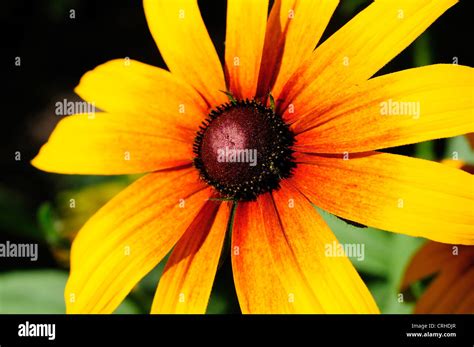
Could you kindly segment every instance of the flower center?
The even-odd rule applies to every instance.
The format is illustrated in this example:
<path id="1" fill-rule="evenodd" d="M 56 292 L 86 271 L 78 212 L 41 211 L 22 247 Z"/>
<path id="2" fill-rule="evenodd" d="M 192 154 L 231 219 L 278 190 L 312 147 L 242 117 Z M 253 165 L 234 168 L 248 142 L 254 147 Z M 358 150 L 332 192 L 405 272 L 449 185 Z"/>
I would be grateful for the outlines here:
<path id="1" fill-rule="evenodd" d="M 293 151 L 291 147 L 294 143 L 294 136 L 280 116 L 272 110 L 255 101 L 239 100 L 219 106 L 211 112 L 197 134 L 194 145 L 195 158 L 194 165 L 200 172 L 202 178 L 220 192 L 222 196 L 233 200 L 246 201 L 254 200 L 258 195 L 278 188 L 280 180 L 290 177 L 292 169 L 296 166 L 292 157 Z"/>

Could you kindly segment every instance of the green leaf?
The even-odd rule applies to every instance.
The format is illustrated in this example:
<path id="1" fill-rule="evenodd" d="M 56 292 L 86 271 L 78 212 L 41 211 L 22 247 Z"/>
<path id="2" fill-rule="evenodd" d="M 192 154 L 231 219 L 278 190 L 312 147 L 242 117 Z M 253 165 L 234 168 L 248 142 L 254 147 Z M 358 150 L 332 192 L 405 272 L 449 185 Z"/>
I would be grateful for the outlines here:
<path id="1" fill-rule="evenodd" d="M 338 10 L 340 11 L 343 16 L 348 17 L 355 15 L 361 7 L 370 3 L 370 1 L 368 0 L 345 0 L 347 1 L 342 1 L 340 5 Z"/>
<path id="2" fill-rule="evenodd" d="M 58 225 L 59 222 L 53 210 L 51 203 L 45 201 L 40 207 L 37 212 L 38 222 L 45 239 L 49 245 L 54 246 L 58 246 L 61 242 L 61 238 L 58 231 L 59 228 Z"/>
<path id="3" fill-rule="evenodd" d="M 450 159 L 455 159 L 460 160 L 466 163 L 474 165 L 474 152 L 470 146 L 469 142 L 465 136 L 458 136 L 451 138 L 447 139 L 446 147 L 445 158 Z"/>
<path id="4" fill-rule="evenodd" d="M 418 67 L 432 64 L 433 62 L 431 46 L 431 37 L 429 31 L 427 31 L 420 36 L 419 36 L 417 40 L 413 43 L 414 50 L 413 48 L 413 61 L 414 65 Z"/>
<path id="5" fill-rule="evenodd" d="M 121 303 L 121 305 L 115 310 L 114 314 L 136 314 L 149 313 L 147 312 L 143 312 L 136 304 L 131 301 L 127 299 Z"/>
<path id="6" fill-rule="evenodd" d="M 436 159 L 435 148 L 435 141 L 425 141 L 427 142 L 423 142 L 415 144 L 415 155 L 413 155 L 417 158 L 428 160 L 434 160 Z"/>
<path id="7" fill-rule="evenodd" d="M 0 275 L 0 314 L 65 314 L 64 290 L 68 276 L 68 272 L 56 270 L 25 270 L 5 273 Z M 122 304 L 115 313 L 140 313 L 139 309 L 133 303 L 126 300 Z"/>
<path id="8" fill-rule="evenodd" d="M 334 216 L 318 208 L 318 211 L 334 233 L 339 242 L 343 244 L 362 244 L 364 247 L 364 255 L 363 260 L 358 260 L 357 257 L 350 257 L 351 261 L 358 271 L 377 276 L 385 276 L 388 270 L 387 253 L 390 252 L 390 234 L 373 228 L 358 228 L 348 224 Z"/>
<path id="9" fill-rule="evenodd" d="M 353 258 L 351 260 L 355 267 L 362 275 L 366 274 L 369 276 L 363 276 L 367 285 L 378 305 L 382 313 L 390 313 L 394 314 L 403 313 L 410 313 L 413 308 L 413 304 L 406 301 L 404 296 L 400 296 L 399 287 L 407 265 L 411 258 L 425 240 L 408 236 L 379 230 L 372 228 L 356 228 L 346 223 L 334 216 L 320 209 L 317 209 L 321 214 L 332 230 L 341 244 L 364 244 L 365 255 L 363 262 Z M 416 224 L 412 227 L 416 228 Z"/>
<path id="10" fill-rule="evenodd" d="M 29 270 L 27 271 L 17 271 L 6 273 L 0 275 L 0 314 L 37 314 L 41 313 L 46 314 L 59 314 L 65 312 L 65 306 L 63 293 L 68 274 L 62 271 L 50 270 Z"/>
<path id="11" fill-rule="evenodd" d="M 0 185 L 0 224 L 5 232 L 13 235 L 20 236 L 37 240 L 41 239 L 41 235 L 35 223 L 34 216 L 34 212 L 33 208 L 28 206 L 25 197 L 18 192 L 2 185 Z"/>
<path id="12" fill-rule="evenodd" d="M 227 313 L 228 307 L 228 305 L 225 296 L 218 292 L 212 291 L 211 295 L 207 309 L 206 314 L 222 314 Z"/>
<path id="13" fill-rule="evenodd" d="M 412 257 L 421 246 L 425 240 L 421 238 L 417 238 L 399 234 L 393 234 L 391 243 L 392 251 L 388 254 L 389 266 L 390 270 L 387 275 L 388 296 L 384 306 L 385 309 L 383 313 L 410 313 L 413 307 L 413 304 L 407 302 L 404 297 L 400 297 L 400 285 L 407 266 Z M 415 224 L 412 228 L 416 228 Z"/>

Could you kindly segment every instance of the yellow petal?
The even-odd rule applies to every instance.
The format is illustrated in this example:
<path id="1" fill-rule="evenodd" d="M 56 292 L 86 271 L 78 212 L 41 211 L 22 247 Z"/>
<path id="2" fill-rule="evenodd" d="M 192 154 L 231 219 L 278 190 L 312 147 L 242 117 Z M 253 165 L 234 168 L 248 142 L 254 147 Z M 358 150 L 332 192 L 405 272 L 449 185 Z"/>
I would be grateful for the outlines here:
<path id="1" fill-rule="evenodd" d="M 325 107 L 337 102 L 337 94 L 347 88 L 367 80 L 411 43 L 443 13 L 458 0 L 440 0 L 436 1 L 428 0 L 400 0 L 398 1 L 376 1 L 362 11 L 315 50 L 312 58 L 307 60 L 290 79 L 284 87 L 279 97 L 286 101 L 280 106 L 280 112 L 285 111 L 285 119 L 292 121 L 311 112 L 314 107 Z"/>
<path id="2" fill-rule="evenodd" d="M 100 109 L 112 113 L 124 113 L 137 115 L 133 118 L 142 118 L 146 116 L 151 116 L 161 123 L 165 133 L 171 128 L 178 127 L 185 127 L 195 131 L 208 113 L 208 106 L 202 96 L 192 87 L 177 76 L 168 71 L 133 60 L 116 59 L 105 63 L 86 73 L 74 91 L 86 101 L 93 103 Z"/>
<path id="3" fill-rule="evenodd" d="M 227 97 L 220 91 L 225 90 L 225 80 L 219 59 L 205 26 L 196 0 L 144 0 L 143 4 L 149 28 L 164 60 L 172 73 L 182 78 L 197 90 L 208 102 L 211 108 L 227 101 Z"/>
<path id="4" fill-rule="evenodd" d="M 297 149 L 306 152 L 329 153 L 360 152 L 415 143 L 435 139 L 460 135 L 474 130 L 474 101 L 472 89 L 474 78 L 474 68 L 455 65 L 433 65 L 395 73 L 372 79 L 349 91 L 340 95 L 336 104 L 325 110 L 317 110 L 315 113 L 299 119 L 293 126 L 293 130 L 299 134 L 297 138 Z"/>
<path id="5" fill-rule="evenodd" d="M 232 232 L 232 248 L 231 253 L 234 282 L 242 314 L 266 314 L 297 313 L 296 307 L 291 304 L 291 293 L 287 292 L 275 270 L 274 262 L 270 248 L 265 234 L 263 218 L 258 202 L 239 202 L 236 210 Z"/>
<path id="6" fill-rule="evenodd" d="M 266 233 L 275 260 L 276 268 L 282 276 L 282 281 L 294 292 L 300 291 L 298 287 L 306 286 L 316 300 L 315 305 L 311 307 L 305 305 L 308 312 L 327 313 L 378 313 L 378 309 L 369 291 L 348 258 L 335 253 L 341 246 L 327 225 L 305 197 L 287 182 L 282 181 L 280 190 L 273 192 L 274 204 L 281 224 L 279 228 L 267 228 Z M 266 200 L 267 206 L 262 203 L 262 212 L 266 217 L 272 209 L 271 201 Z M 293 280 L 286 274 L 294 270 L 297 280 Z M 293 301 L 304 301 L 296 293 Z"/>
<path id="7" fill-rule="evenodd" d="M 459 244 L 474 244 L 474 176 L 462 171 L 438 163 L 391 154 L 371 152 L 350 155 L 346 161 L 341 157 L 332 156 L 297 154 L 298 165 L 291 180 L 311 201 L 328 212 L 362 224 L 394 232 L 423 237 L 439 242 Z"/>
<path id="8" fill-rule="evenodd" d="M 270 194 L 261 195 L 256 202 L 250 205 L 238 204 L 233 233 L 233 265 L 236 288 L 242 310 L 246 313 L 374 313 L 378 310 L 369 292 L 348 259 L 344 255 L 331 257 L 326 253 L 327 247 L 337 247 L 337 240 L 319 215 L 304 197 L 292 187 L 282 181 L 282 188 L 274 194 L 274 201 Z"/>
<path id="9" fill-rule="evenodd" d="M 138 180 L 114 198 L 96 213 L 79 232 L 73 244 L 71 252 L 71 270 L 65 291 L 65 298 L 68 313 L 111 313 L 120 303 L 142 277 L 146 275 L 165 256 L 184 233 L 204 205 L 211 193 L 199 179 L 196 170 L 192 168 L 178 171 L 169 171 L 149 174 Z"/>
<path id="10" fill-rule="evenodd" d="M 139 173 L 191 164 L 193 156 L 192 147 L 194 135 L 192 130 L 173 127 L 173 122 L 169 124 L 164 124 L 158 119 L 150 117 L 136 117 L 131 114 L 118 114 L 98 113 L 92 118 L 87 115 L 73 115 L 61 120 L 47 142 L 33 160 L 32 165 L 44 171 L 68 174 L 94 174 L 105 175 Z"/>
<path id="11" fill-rule="evenodd" d="M 205 314 L 219 260 L 231 210 L 231 205 L 227 203 L 221 205 L 210 199 L 177 244 L 172 253 L 161 276 L 151 311 L 153 313 L 182 313 Z"/>
<path id="12" fill-rule="evenodd" d="M 325 29 L 339 1 L 335 0 L 276 0 L 273 6 L 268 20 L 259 79 L 258 95 L 265 96 L 271 91 L 273 97 L 277 100 L 282 88 L 289 78 L 304 61 L 310 57 Z"/>
<path id="13" fill-rule="evenodd" d="M 268 0 L 228 0 L 227 5 L 226 43 L 225 56 L 225 64 L 226 74 L 229 90 L 236 98 L 253 98 L 256 92 L 265 36 L 268 8 Z"/>

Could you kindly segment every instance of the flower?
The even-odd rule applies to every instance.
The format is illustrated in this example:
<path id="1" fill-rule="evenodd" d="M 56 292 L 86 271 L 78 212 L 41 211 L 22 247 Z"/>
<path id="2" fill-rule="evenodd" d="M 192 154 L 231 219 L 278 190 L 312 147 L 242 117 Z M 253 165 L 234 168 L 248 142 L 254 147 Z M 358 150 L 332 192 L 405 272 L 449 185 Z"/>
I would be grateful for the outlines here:
<path id="1" fill-rule="evenodd" d="M 437 17 L 457 2 L 453 0 L 375 1 L 314 50 L 339 1 L 333 0 L 276 0 L 267 22 L 268 0 L 228 0 L 225 61 L 225 74 L 203 23 L 196 0 L 144 0 L 144 7 L 150 31 L 170 72 L 127 59 L 110 61 L 85 74 L 75 92 L 104 111 L 92 117 L 77 114 L 61 121 L 32 163 L 41 170 L 69 174 L 114 174 L 147 173 L 115 197 L 84 225 L 74 242 L 71 253 L 71 271 L 65 292 L 67 312 L 111 313 L 134 287 L 174 246 L 158 286 L 151 312 L 205 312 L 226 232 L 232 226 L 231 258 L 235 285 L 242 313 L 308 312 L 345 313 L 373 313 L 379 310 L 365 285 L 346 257 L 325 256 L 325 246 L 338 241 L 310 203 L 345 219 L 394 232 L 455 244 L 473 244 L 474 179 L 470 174 L 436 163 L 374 150 L 473 132 L 472 68 L 455 65 L 433 65 L 368 79 L 419 36 Z M 245 162 L 252 154 L 256 149 L 257 160 Z M 221 153 L 232 153 L 220 160 Z"/>
<path id="2" fill-rule="evenodd" d="M 422 246 L 413 257 L 407 267 L 400 287 L 402 291 L 406 291 L 415 283 L 433 276 L 434 277 L 416 303 L 414 313 L 474 313 L 474 293 L 472 293 L 472 285 L 474 281 L 474 246 L 444 244 L 430 241 Z M 445 159 L 441 163 L 472 173 L 474 172 L 474 166 L 459 160 Z"/>
<path id="3" fill-rule="evenodd" d="M 472 285 L 474 282 L 474 247 L 462 245 L 453 245 L 445 244 L 429 241 L 417 252 L 411 261 L 405 273 L 401 288 L 402 291 L 407 290 L 411 284 L 434 275 L 434 278 L 428 286 L 417 302 L 415 308 L 415 313 L 474 313 L 474 295 L 472 292 Z"/>

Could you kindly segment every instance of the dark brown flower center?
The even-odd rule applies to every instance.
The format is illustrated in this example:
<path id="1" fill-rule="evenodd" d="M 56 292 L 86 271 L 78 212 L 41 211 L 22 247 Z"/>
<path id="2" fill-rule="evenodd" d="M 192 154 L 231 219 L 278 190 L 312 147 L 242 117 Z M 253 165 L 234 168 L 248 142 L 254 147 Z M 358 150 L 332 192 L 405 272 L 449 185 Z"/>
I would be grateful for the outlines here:
<path id="1" fill-rule="evenodd" d="M 255 101 L 242 100 L 232 102 L 219 106 L 209 114 L 209 118 L 201 126 L 194 143 L 194 151 L 196 155 L 194 162 L 195 167 L 199 170 L 202 178 L 220 192 L 223 197 L 235 200 L 245 201 L 254 200 L 258 195 L 278 188 L 280 180 L 289 177 L 295 164 L 292 156 L 293 152 L 291 148 L 294 143 L 294 136 L 280 116 L 272 110 Z"/>

